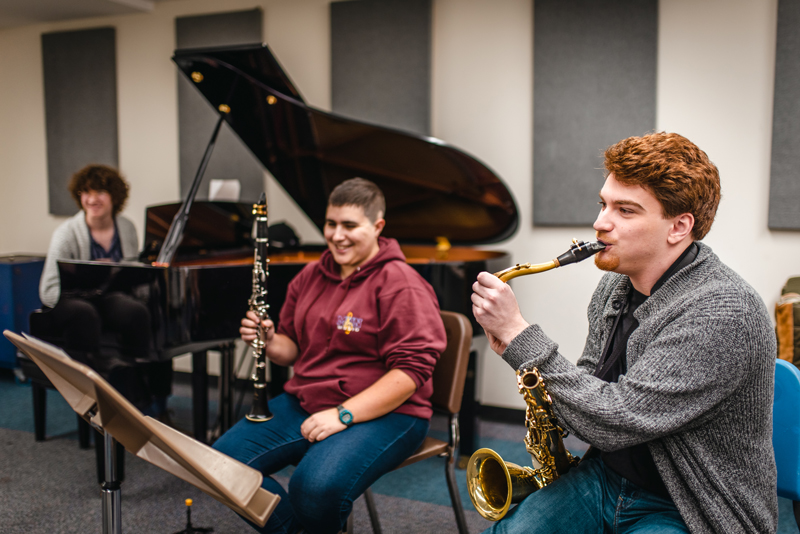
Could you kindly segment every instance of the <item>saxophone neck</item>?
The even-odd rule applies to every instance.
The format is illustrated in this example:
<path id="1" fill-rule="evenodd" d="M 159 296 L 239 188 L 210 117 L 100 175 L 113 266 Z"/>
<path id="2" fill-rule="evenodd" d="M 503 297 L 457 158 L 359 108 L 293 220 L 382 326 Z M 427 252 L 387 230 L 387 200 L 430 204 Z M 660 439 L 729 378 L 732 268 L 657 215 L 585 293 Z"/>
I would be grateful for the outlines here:
<path id="1" fill-rule="evenodd" d="M 565 265 L 582 261 L 588 258 L 604 249 L 606 245 L 598 241 L 588 243 L 574 239 L 570 249 L 553 260 L 549 262 L 537 264 L 519 264 L 493 274 L 505 283 L 516 277 L 547 271 Z"/>
<path id="2" fill-rule="evenodd" d="M 517 379 L 518 387 L 521 392 L 537 388 L 542 382 L 541 375 L 537 368 L 533 367 L 530 369 L 521 369 L 517 371 Z"/>
<path id="3" fill-rule="evenodd" d="M 501 281 L 506 282 L 517 277 L 546 271 L 558 267 L 559 265 L 556 260 L 538 264 L 524 263 L 526 264 L 516 264 L 516 265 L 501 271 L 494 273 L 494 276 L 498 277 Z"/>

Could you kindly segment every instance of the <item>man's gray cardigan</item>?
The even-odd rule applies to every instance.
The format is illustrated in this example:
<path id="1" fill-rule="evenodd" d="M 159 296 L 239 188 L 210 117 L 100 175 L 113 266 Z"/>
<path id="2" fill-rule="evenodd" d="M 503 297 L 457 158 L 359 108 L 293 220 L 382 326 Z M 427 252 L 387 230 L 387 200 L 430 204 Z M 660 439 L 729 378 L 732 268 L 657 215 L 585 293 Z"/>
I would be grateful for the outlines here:
<path id="1" fill-rule="evenodd" d="M 720 261 L 710 248 L 701 244 L 696 260 L 672 276 L 633 313 L 640 326 L 631 334 L 627 347 L 627 372 L 612 384 L 592 376 L 618 313 L 624 304 L 630 283 L 628 277 L 610 272 L 601 279 L 588 308 L 589 332 L 584 351 L 576 366 L 557 353 L 558 347 L 536 324 L 529 327 L 511 342 L 502 357 L 514 368 L 539 367 L 553 401 L 553 410 L 563 427 L 600 450 L 611 451 L 646 442 L 667 488 L 691 533 L 775 533 L 778 515 L 775 464 L 771 439 L 776 341 L 770 317 L 763 300 L 743 279 Z"/>
<path id="2" fill-rule="evenodd" d="M 60 295 L 60 281 L 57 260 L 67 259 L 84 260 L 91 260 L 91 249 L 90 232 L 85 220 L 85 212 L 82 210 L 62 223 L 53 233 L 46 258 L 40 283 L 39 293 L 42 304 L 53 307 L 57 302 Z M 138 255 L 138 240 L 135 227 L 131 221 L 118 214 L 115 219 L 119 236 L 123 258 L 131 258 Z"/>

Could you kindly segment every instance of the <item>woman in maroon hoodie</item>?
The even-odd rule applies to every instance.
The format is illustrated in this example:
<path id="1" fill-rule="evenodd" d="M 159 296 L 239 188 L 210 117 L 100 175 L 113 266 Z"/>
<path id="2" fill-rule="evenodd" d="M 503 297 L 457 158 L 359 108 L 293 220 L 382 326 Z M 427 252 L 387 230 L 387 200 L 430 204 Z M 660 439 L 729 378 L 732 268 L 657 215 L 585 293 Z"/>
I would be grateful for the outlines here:
<path id="1" fill-rule="evenodd" d="M 407 264 L 396 240 L 379 237 L 384 226 L 385 200 L 379 188 L 367 180 L 355 178 L 338 185 L 329 196 L 324 233 L 328 248 L 317 262 L 309 264 L 291 281 L 276 333 L 272 321 L 265 321 L 268 359 L 280 365 L 293 366 L 294 374 L 284 387 L 285 393 L 269 401 L 274 418 L 259 424 L 242 419 L 214 444 L 215 448 L 261 471 L 265 475 L 262 487 L 281 496 L 281 501 L 263 529 L 253 526 L 261 532 L 295 533 L 301 528 L 310 533 L 338 532 L 344 527 L 354 500 L 384 474 L 397 466 L 421 444 L 427 433 L 431 414 L 432 370 L 447 341 L 432 287 Z M 256 316 L 249 312 L 240 329 L 243 340 L 249 343 L 256 336 Z M 269 475 L 296 463 L 287 492 Z"/>

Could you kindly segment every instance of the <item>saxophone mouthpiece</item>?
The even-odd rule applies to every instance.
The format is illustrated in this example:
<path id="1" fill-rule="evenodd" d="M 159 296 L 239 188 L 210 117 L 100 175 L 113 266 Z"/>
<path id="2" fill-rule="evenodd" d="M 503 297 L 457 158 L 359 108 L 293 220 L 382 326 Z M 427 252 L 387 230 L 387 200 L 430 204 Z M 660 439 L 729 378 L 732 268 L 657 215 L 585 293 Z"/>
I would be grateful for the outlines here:
<path id="1" fill-rule="evenodd" d="M 560 267 L 561 266 L 582 261 L 590 257 L 604 249 L 607 246 L 603 243 L 598 241 L 586 243 L 582 241 L 578 241 L 573 239 L 573 243 L 568 251 L 558 257 L 557 261 Z"/>

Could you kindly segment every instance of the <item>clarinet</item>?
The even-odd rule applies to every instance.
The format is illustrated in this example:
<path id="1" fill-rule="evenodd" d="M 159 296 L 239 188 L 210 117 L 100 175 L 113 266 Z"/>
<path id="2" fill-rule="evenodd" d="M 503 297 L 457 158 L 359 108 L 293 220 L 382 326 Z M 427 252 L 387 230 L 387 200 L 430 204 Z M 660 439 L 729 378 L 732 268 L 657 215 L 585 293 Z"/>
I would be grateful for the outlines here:
<path id="1" fill-rule="evenodd" d="M 273 417 L 268 406 L 268 401 L 266 371 L 266 353 L 265 332 L 261 323 L 268 318 L 268 311 L 266 282 L 268 275 L 268 223 L 266 197 L 263 192 L 258 203 L 253 205 L 254 224 L 252 233 L 255 242 L 253 271 L 252 278 L 252 293 L 248 302 L 250 310 L 258 316 L 257 336 L 251 343 L 253 357 L 255 358 L 255 365 L 252 377 L 254 384 L 253 402 L 250 412 L 246 415 L 246 419 L 253 422 L 265 422 Z"/>

